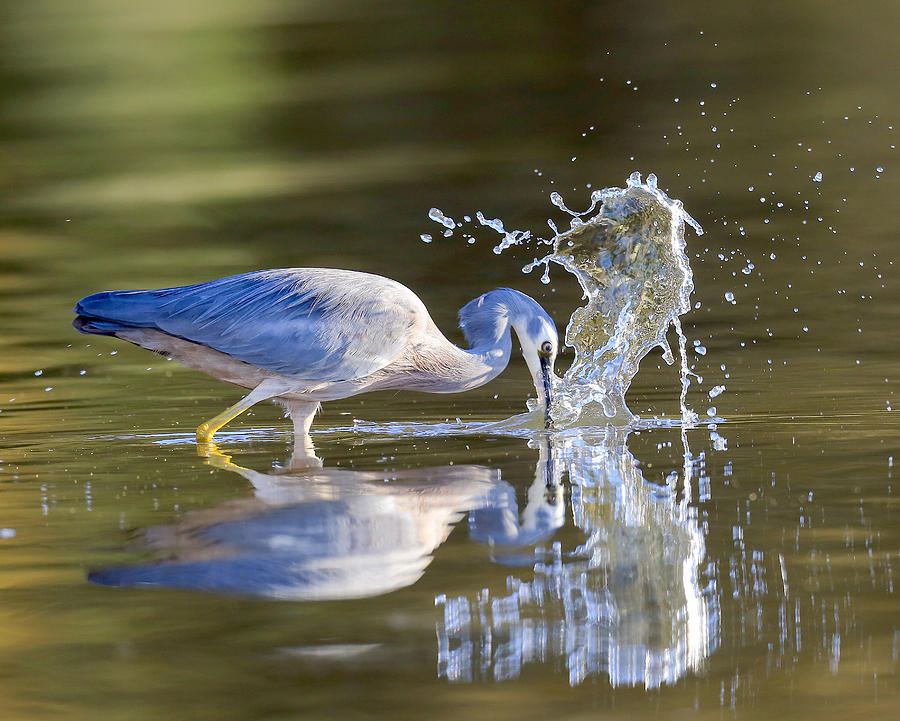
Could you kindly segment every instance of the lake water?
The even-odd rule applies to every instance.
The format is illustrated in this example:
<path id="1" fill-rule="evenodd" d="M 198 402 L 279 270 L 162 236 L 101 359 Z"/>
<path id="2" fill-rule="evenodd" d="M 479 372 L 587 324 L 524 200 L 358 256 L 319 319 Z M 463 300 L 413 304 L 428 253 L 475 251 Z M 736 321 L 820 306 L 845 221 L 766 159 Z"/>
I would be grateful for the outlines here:
<path id="1" fill-rule="evenodd" d="M 741 5 L 548 3 L 159 2 L 147 7 L 113 1 L 4 3 L 0 48 L 0 251 L 0 719 L 661 718 L 812 719 L 891 718 L 900 714 L 900 605 L 894 585 L 900 559 L 896 466 L 900 461 L 897 344 L 900 321 L 896 220 L 900 55 L 893 36 L 900 18 L 895 2 L 834 6 L 803 0 L 775 10 Z M 570 207 L 585 209 L 592 189 L 623 184 L 632 171 L 652 172 L 706 230 L 685 235 L 695 289 L 683 321 L 694 378 L 686 398 L 700 421 L 682 429 L 679 373 L 654 350 L 643 361 L 626 397 L 631 411 L 657 423 L 505 436 L 482 427 L 521 412 L 533 388 L 520 357 L 492 384 L 458 396 L 383 393 L 327 403 L 311 434 L 322 469 L 291 468 L 291 427 L 274 405 L 261 404 L 218 433 L 216 450 L 197 454 L 195 427 L 238 399 L 241 391 L 114 339 L 79 336 L 70 326 L 73 301 L 99 289 L 175 286 L 265 267 L 334 266 L 387 274 L 414 289 L 452 340 L 458 307 L 489 288 L 513 286 L 539 299 L 562 329 L 581 302 L 580 288 L 562 268 L 519 272 L 547 249 L 522 244 L 495 255 L 496 233 L 473 222 L 444 237 L 429 208 L 458 220 L 476 213 L 546 237 L 569 220 L 548 198 L 556 190 Z"/>

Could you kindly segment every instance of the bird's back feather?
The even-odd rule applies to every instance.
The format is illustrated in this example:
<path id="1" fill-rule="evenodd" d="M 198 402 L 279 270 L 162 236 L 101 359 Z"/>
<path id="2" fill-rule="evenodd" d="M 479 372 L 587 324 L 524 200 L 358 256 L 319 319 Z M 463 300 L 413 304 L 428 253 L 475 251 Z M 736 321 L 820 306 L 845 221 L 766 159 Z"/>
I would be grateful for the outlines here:
<path id="1" fill-rule="evenodd" d="M 364 377 L 387 365 L 403 351 L 413 327 L 428 313 L 416 295 L 399 283 L 379 276 L 346 270 L 305 268 L 258 271 L 194 285 L 156 290 L 98 292 L 81 300 L 77 305 L 75 326 L 80 332 L 111 335 L 132 328 L 149 328 L 205 346 L 273 372 L 310 381 L 341 381 Z"/>

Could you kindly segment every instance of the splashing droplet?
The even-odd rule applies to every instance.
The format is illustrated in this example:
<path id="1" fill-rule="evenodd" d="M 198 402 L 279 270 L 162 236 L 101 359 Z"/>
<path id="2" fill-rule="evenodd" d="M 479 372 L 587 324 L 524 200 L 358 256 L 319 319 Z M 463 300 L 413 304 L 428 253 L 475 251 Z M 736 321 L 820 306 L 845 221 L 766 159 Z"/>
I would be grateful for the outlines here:
<path id="1" fill-rule="evenodd" d="M 456 223 L 452 218 L 445 216 L 441 210 L 437 208 L 431 208 L 428 214 L 430 219 L 442 225 L 446 228 L 452 230 L 456 227 Z"/>

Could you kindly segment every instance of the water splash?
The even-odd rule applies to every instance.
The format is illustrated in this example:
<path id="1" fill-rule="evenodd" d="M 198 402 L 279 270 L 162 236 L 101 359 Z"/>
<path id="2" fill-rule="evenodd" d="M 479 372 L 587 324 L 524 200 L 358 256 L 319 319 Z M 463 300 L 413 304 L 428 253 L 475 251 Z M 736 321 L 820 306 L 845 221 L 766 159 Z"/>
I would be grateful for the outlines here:
<path id="1" fill-rule="evenodd" d="M 497 233 L 503 236 L 503 240 L 492 249 L 494 253 L 499 254 L 511 246 L 516 245 L 531 239 L 532 235 L 529 231 L 517 230 L 507 231 L 501 219 L 487 219 L 482 212 L 478 211 L 475 216 L 480 224 L 493 230 Z"/>
<path id="2" fill-rule="evenodd" d="M 550 283 L 550 263 L 560 265 L 577 278 L 588 304 L 572 312 L 565 334 L 565 343 L 575 351 L 575 362 L 555 384 L 551 415 L 556 429 L 609 424 L 634 425 L 638 419 L 626 406 L 625 395 L 644 355 L 659 346 L 668 365 L 676 361 L 666 338 L 670 325 L 678 337 L 681 383 L 681 421 L 686 427 L 696 423 L 698 416 L 686 404 L 692 373 L 687 360 L 686 339 L 678 318 L 689 310 L 694 285 L 684 237 L 686 223 L 702 236 L 703 229 L 684 209 L 681 201 L 666 196 L 653 173 L 643 182 L 638 171 L 628 177 L 625 188 L 612 187 L 591 191 L 589 207 L 582 211 L 570 209 L 559 192 L 550 193 L 550 202 L 571 217 L 568 230 L 560 231 L 551 219 L 547 221 L 554 234 L 548 239 L 534 236 L 528 230 L 508 230 L 501 219 L 490 219 L 478 210 L 476 220 L 502 237 L 493 249 L 496 254 L 531 241 L 553 247 L 551 251 L 522 268 L 527 273 L 543 265 L 542 283 Z M 449 229 L 455 223 L 434 207 L 428 217 Z M 537 409 L 537 400 L 529 402 L 530 411 Z"/>
<path id="3" fill-rule="evenodd" d="M 669 198 L 657 185 L 657 177 L 651 173 L 644 184 L 636 171 L 628 178 L 626 188 L 607 188 L 592 192 L 589 209 L 579 212 L 568 209 L 559 193 L 553 193 L 550 202 L 572 215 L 569 230 L 555 234 L 552 252 L 525 267 L 526 272 L 541 264 L 558 263 L 577 278 L 588 304 L 572 313 L 565 335 L 566 344 L 575 350 L 575 360 L 557 385 L 552 416 L 557 427 L 614 422 L 632 423 L 635 419 L 625 402 L 625 395 L 644 355 L 660 346 L 667 364 L 675 361 L 665 334 L 672 325 L 678 336 L 681 359 L 681 396 L 682 420 L 690 424 L 698 418 L 685 404 L 691 375 L 686 356 L 686 340 L 678 318 L 690 309 L 693 278 L 685 248 L 684 227 L 688 223 L 700 236 L 703 232 L 699 224 L 684 211 L 681 201 Z M 584 220 L 599 204 L 600 211 Z"/>

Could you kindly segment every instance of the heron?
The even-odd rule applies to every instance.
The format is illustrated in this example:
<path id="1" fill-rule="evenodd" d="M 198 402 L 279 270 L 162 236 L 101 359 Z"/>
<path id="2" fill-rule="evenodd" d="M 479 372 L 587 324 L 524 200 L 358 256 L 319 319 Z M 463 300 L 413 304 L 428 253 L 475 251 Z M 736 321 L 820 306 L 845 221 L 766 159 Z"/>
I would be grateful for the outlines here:
<path id="1" fill-rule="evenodd" d="M 512 347 L 511 330 L 517 334 L 547 428 L 550 424 L 551 396 L 558 343 L 556 327 L 548 313 L 530 296 L 509 288 L 494 289 L 467 303 L 459 312 L 459 324 L 470 347 L 464 350 L 448 340 L 437 327 L 420 297 L 396 280 L 364 272 L 326 268 L 292 268 L 256 271 L 186 286 L 150 290 L 106 291 L 87 296 L 76 303 L 74 326 L 81 333 L 114 336 L 251 391 L 245 397 L 198 427 L 196 440 L 207 445 L 223 426 L 260 401 L 271 399 L 281 404 L 293 421 L 295 436 L 307 436 L 320 403 L 378 390 L 399 389 L 452 394 L 482 386 L 503 372 L 509 361 Z"/>

